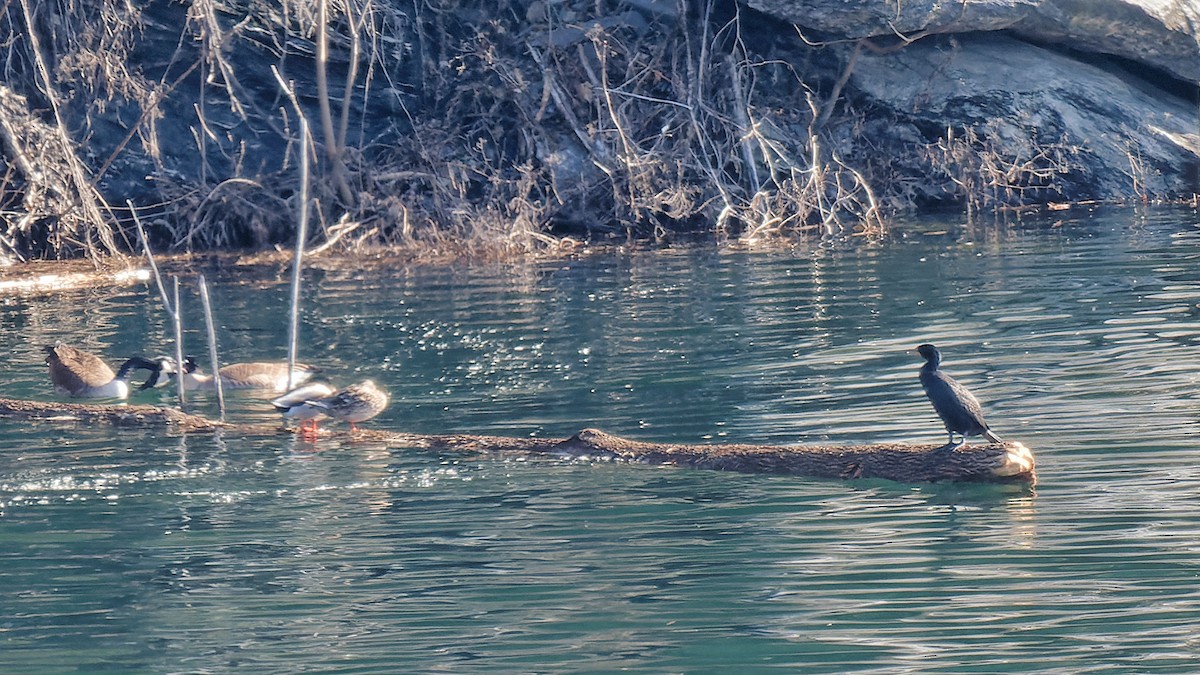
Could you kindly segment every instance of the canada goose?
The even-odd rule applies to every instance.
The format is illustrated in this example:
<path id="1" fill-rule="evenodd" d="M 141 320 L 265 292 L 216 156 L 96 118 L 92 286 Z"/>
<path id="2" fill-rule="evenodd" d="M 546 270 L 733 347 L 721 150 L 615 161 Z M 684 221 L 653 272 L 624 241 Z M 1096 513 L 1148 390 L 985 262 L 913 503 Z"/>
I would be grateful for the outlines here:
<path id="1" fill-rule="evenodd" d="M 322 410 L 308 401 L 326 398 L 335 394 L 336 390 L 330 385 L 318 382 L 306 384 L 272 400 L 271 404 L 286 418 L 300 421 L 300 429 L 306 434 L 315 434 L 318 427 L 318 419 L 327 415 Z"/>
<path id="2" fill-rule="evenodd" d="M 926 362 L 921 368 L 919 378 L 925 392 L 937 413 L 944 423 L 949 436 L 949 445 L 955 447 L 964 444 L 969 436 L 982 435 L 994 443 L 1002 443 L 1002 439 L 992 431 L 984 419 L 980 403 L 967 388 L 940 370 L 941 352 L 932 344 L 921 344 L 917 349 Z M 961 440 L 956 443 L 955 434 L 960 436 Z"/>
<path id="3" fill-rule="evenodd" d="M 130 393 L 129 380 L 134 369 L 141 368 L 156 372 L 158 367 L 157 363 L 141 357 L 133 357 L 123 363 L 116 374 L 100 357 L 58 342 L 54 345 L 43 347 L 47 354 L 45 361 L 49 367 L 50 377 L 57 392 L 75 397 L 126 399 Z"/>
<path id="4" fill-rule="evenodd" d="M 305 405 L 312 406 L 332 418 L 349 422 L 352 431 L 357 431 L 356 423 L 375 417 L 387 407 L 389 399 L 388 394 L 379 388 L 370 379 L 349 386 L 329 396 L 306 401 Z"/>
<path id="5" fill-rule="evenodd" d="M 251 362 L 247 363 L 234 363 L 221 367 L 219 372 L 223 389 L 262 389 L 277 392 L 286 392 L 288 385 L 288 367 L 286 362 Z M 186 391 L 215 389 L 215 381 L 212 375 L 202 373 L 193 356 L 187 356 L 184 361 L 183 372 L 183 384 Z M 174 358 L 160 357 L 155 364 L 156 372 L 141 388 L 148 388 L 162 385 L 159 380 L 161 376 L 175 374 Z M 293 375 L 293 386 L 303 383 L 312 377 L 319 369 L 308 365 L 296 363 Z"/>

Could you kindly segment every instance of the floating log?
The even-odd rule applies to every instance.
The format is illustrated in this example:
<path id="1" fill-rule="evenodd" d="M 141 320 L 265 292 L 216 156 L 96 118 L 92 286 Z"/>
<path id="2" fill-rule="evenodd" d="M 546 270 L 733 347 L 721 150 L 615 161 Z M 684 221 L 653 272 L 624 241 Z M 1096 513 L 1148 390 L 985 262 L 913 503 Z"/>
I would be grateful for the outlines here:
<path id="1" fill-rule="evenodd" d="M 339 429 L 321 431 L 327 437 L 347 436 L 356 440 L 379 442 L 406 447 L 481 453 L 534 454 L 603 459 L 627 462 L 753 473 L 780 474 L 841 480 L 878 478 L 906 482 L 968 481 L 987 482 L 1035 482 L 1035 463 L 1031 451 L 1019 442 L 976 444 L 957 447 L 887 443 L 859 445 L 821 445 L 781 446 L 738 444 L 686 444 L 645 442 L 622 438 L 594 429 L 584 429 L 566 440 L 469 435 L 425 435 L 364 428 L 353 433 Z M 281 427 L 217 422 L 169 408 L 150 405 L 107 405 L 54 402 L 50 403 L 0 398 L 0 417 L 65 422 L 105 423 L 117 426 L 169 427 L 184 432 L 212 432 L 223 429 L 243 434 L 264 435 L 285 432 Z"/>
<path id="2" fill-rule="evenodd" d="M 969 445 L 959 447 L 889 443 L 829 446 L 781 446 L 734 444 L 682 444 L 641 442 L 617 437 L 598 430 L 585 429 L 558 445 L 558 451 L 579 455 L 608 455 L 623 460 L 652 464 L 667 464 L 697 468 L 757 473 L 783 474 L 836 479 L 881 478 L 904 482 L 967 481 L 1033 481 L 1036 475 L 1033 454 L 1022 444 L 1015 442 Z"/>
<path id="3" fill-rule="evenodd" d="M 230 426 L 201 417 L 188 414 L 175 409 L 152 405 L 94 404 L 31 401 L 27 400 L 0 398 L 0 418 L 12 418 L 26 420 L 39 420 L 55 422 L 83 422 L 93 424 L 109 424 L 122 427 L 173 427 L 181 431 L 196 432 L 212 431 Z"/>

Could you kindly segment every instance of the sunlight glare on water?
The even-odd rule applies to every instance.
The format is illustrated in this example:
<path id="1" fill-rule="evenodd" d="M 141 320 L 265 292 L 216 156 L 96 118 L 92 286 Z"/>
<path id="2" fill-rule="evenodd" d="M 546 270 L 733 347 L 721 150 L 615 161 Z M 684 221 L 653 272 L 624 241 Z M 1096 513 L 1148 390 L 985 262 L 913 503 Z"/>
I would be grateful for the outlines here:
<path id="1" fill-rule="evenodd" d="M 392 406 L 367 426 L 425 433 L 470 433 L 561 438 L 587 426 L 647 441 L 775 443 L 942 442 L 945 433 L 919 389 L 915 345 L 932 341 L 944 350 L 945 368 L 978 395 L 996 432 L 1031 447 L 1039 461 L 1037 487 L 820 480 L 556 459 L 459 455 L 352 440 L 340 432 L 311 443 L 292 436 L 180 435 L 158 430 L 0 421 L 0 671 L 339 672 L 723 672 L 734 668 L 791 672 L 1187 672 L 1200 670 L 1200 538 L 1196 384 L 1200 355 L 1200 220 L 1190 209 L 1059 214 L 1064 220 L 971 228 L 916 224 L 879 241 L 803 247 L 787 252 L 633 251 L 525 265 L 308 269 L 300 353 L 339 385 L 370 377 L 392 392 Z M 149 286 L 53 295 L 9 296 L 0 308 L 4 396 L 53 401 L 40 348 L 59 339 L 117 361 L 133 353 L 169 354 L 168 331 Z M 283 359 L 289 274 L 229 268 L 210 275 L 225 360 Z M 272 423 L 277 419 L 260 397 L 234 394 L 230 420 Z M 172 403 L 169 389 L 135 394 L 135 402 Z M 204 354 L 203 334 L 189 331 L 189 352 Z M 204 326 L 193 297 L 187 325 Z M 200 396 L 197 410 L 215 414 L 212 401 Z"/>

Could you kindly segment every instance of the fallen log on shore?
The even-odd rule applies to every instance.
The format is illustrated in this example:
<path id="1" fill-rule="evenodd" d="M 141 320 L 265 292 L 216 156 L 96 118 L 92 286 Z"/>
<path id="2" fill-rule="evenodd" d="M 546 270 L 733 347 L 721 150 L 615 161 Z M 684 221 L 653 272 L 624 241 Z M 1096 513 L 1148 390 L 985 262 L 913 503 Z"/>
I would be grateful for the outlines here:
<path id="1" fill-rule="evenodd" d="M 946 446 L 888 443 L 828 446 L 778 446 L 739 444 L 686 444 L 645 442 L 622 438 L 594 429 L 585 429 L 564 440 L 452 434 L 440 435 L 416 434 L 362 428 L 351 435 L 352 439 L 392 444 L 396 446 L 479 453 L 528 454 L 602 458 L 617 461 L 752 473 L 780 474 L 832 479 L 882 478 L 902 482 L 973 481 L 990 482 L 1034 482 L 1036 465 L 1031 451 L 1019 442 L 966 445 L 953 449 Z M 293 433 L 276 426 L 225 423 L 163 407 L 150 405 L 110 405 L 31 401 L 0 398 L 0 418 L 32 419 L 60 422 L 104 423 L 119 426 L 163 427 L 191 433 L 223 430 L 250 435 Z M 333 436 L 351 433 L 322 431 Z"/>
<path id="2" fill-rule="evenodd" d="M 100 269 L 96 269 L 93 265 L 79 261 L 30 262 L 0 271 L 0 296 L 53 294 L 82 289 L 115 287 L 144 283 L 151 278 L 149 271 L 118 260 L 110 261 Z"/>

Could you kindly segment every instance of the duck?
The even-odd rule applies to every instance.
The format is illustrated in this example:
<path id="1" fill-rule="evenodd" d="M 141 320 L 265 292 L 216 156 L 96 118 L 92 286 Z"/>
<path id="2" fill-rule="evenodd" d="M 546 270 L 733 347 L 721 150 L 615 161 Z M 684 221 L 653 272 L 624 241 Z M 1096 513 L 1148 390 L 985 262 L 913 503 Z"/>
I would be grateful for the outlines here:
<path id="1" fill-rule="evenodd" d="M 124 362 L 116 372 L 100 357 L 57 341 L 56 344 L 44 347 L 51 380 L 57 392 L 75 398 L 104 398 L 127 399 L 130 392 L 130 380 L 134 369 L 146 369 L 156 374 L 158 366 L 155 362 L 140 356 L 133 357 Z"/>
<path id="2" fill-rule="evenodd" d="M 316 434 L 318 427 L 318 419 L 327 416 L 323 409 L 313 405 L 310 401 L 328 398 L 337 393 L 335 388 L 328 384 L 321 382 L 313 382 L 298 387 L 270 401 L 276 410 L 281 413 L 285 419 L 292 419 L 300 421 L 300 429 L 305 435 Z"/>
<path id="3" fill-rule="evenodd" d="M 280 393 L 288 391 L 288 366 L 286 362 L 247 362 L 229 364 L 219 369 L 223 389 L 257 389 Z M 214 376 L 201 372 L 194 356 L 186 356 L 183 365 L 183 386 L 186 391 L 215 389 L 216 381 Z M 164 385 L 170 378 L 161 381 L 160 376 L 175 374 L 175 360 L 170 357 L 160 357 L 155 360 L 157 372 L 141 387 L 144 389 Z M 303 384 L 320 370 L 316 367 L 305 364 L 297 363 L 294 367 L 291 385 Z"/>
<path id="4" fill-rule="evenodd" d="M 357 431 L 357 423 L 373 418 L 382 412 L 388 405 L 389 395 L 371 380 L 364 380 L 325 397 L 307 400 L 304 404 L 319 410 L 328 417 L 348 422 L 353 433 Z"/>
<path id="5" fill-rule="evenodd" d="M 942 355 L 939 349 L 931 344 L 921 344 L 916 349 L 926 362 L 920 370 L 919 378 L 925 393 L 944 424 L 949 437 L 948 447 L 954 448 L 965 444 L 968 437 L 981 435 L 992 443 L 1003 443 L 1002 438 L 992 431 L 984 419 L 981 405 L 974 395 L 963 385 L 941 370 Z"/>

